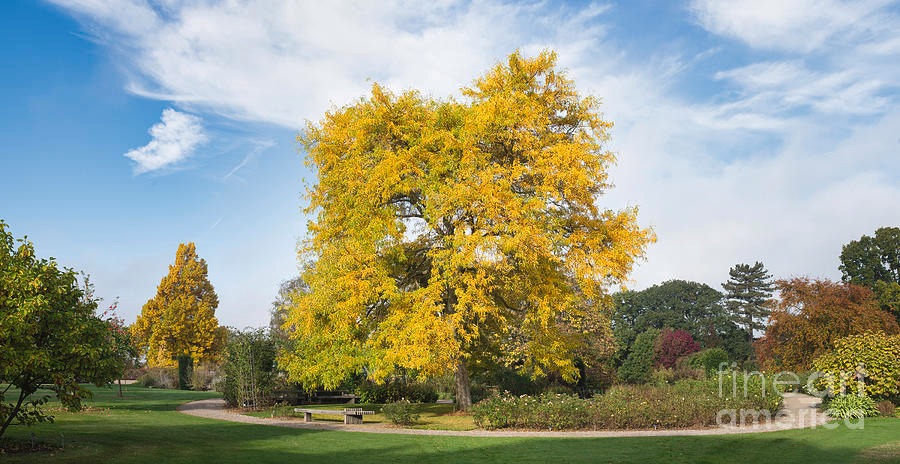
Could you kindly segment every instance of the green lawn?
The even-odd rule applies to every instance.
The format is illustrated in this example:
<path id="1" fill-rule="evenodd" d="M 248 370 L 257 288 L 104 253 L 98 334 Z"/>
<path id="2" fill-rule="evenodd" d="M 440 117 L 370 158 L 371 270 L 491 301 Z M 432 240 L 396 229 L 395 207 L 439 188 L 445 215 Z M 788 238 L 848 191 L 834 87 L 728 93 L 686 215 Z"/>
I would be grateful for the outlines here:
<path id="1" fill-rule="evenodd" d="M 12 427 L 5 439 L 26 440 L 31 432 L 47 442 L 58 442 L 62 433 L 66 446 L 62 451 L 0 456 L 1 463 L 95 463 L 112 462 L 135 463 L 212 463 L 355 462 L 443 463 L 472 462 L 654 462 L 673 463 L 714 462 L 807 462 L 811 463 L 882 462 L 900 462 L 900 419 L 867 419 L 864 430 L 850 430 L 842 426 L 836 430 L 817 429 L 728 436 L 645 438 L 605 438 L 587 439 L 450 437 L 391 435 L 304 430 L 222 422 L 187 416 L 173 410 L 182 401 L 211 397 L 209 393 L 168 391 L 129 387 L 126 399 L 117 399 L 113 390 L 99 390 L 90 410 L 76 414 L 58 412 L 56 424 L 43 424 L 31 428 Z"/>
<path id="2" fill-rule="evenodd" d="M 448 430 L 461 431 L 477 429 L 470 415 L 459 415 L 451 414 L 455 407 L 451 404 L 412 404 L 413 408 L 420 414 L 419 421 L 409 428 L 420 429 Z M 302 420 L 303 414 L 293 412 L 294 407 L 331 410 L 341 410 L 348 407 L 357 407 L 375 412 L 375 414 L 364 416 L 364 423 L 385 423 L 389 425 L 390 421 L 381 412 L 383 404 L 360 404 L 356 405 L 340 404 L 318 404 L 316 405 L 290 406 L 281 406 L 247 414 L 258 417 L 272 417 L 274 412 L 274 417 L 294 417 Z M 340 416 L 314 415 L 314 421 L 342 423 L 344 419 Z"/>

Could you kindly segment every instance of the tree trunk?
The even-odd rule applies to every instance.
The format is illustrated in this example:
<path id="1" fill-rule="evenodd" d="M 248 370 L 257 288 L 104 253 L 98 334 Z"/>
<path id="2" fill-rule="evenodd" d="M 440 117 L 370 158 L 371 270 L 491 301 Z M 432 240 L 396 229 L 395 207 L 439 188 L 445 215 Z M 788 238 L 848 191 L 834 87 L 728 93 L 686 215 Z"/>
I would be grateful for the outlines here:
<path id="1" fill-rule="evenodd" d="M 118 381 L 118 396 L 119 398 L 123 398 L 123 392 L 121 375 L 120 374 Z"/>
<path id="2" fill-rule="evenodd" d="M 751 351 L 752 349 L 752 345 L 754 340 L 753 331 L 753 320 L 752 316 L 748 316 L 748 323 L 749 341 L 751 345 Z"/>
<path id="3" fill-rule="evenodd" d="M 5 432 L 14 419 L 17 417 L 17 414 L 21 408 L 23 402 L 33 391 L 28 394 L 24 386 L 20 391 L 19 396 L 17 403 L 12 410 L 9 411 L 9 415 L 4 423 L 0 427 L 0 437 L 2 437 Z"/>
<path id="4" fill-rule="evenodd" d="M 456 406 L 459 411 L 468 411 L 472 405 L 469 376 L 467 368 L 464 359 L 458 360 L 455 374 L 457 390 L 456 395 Z"/>

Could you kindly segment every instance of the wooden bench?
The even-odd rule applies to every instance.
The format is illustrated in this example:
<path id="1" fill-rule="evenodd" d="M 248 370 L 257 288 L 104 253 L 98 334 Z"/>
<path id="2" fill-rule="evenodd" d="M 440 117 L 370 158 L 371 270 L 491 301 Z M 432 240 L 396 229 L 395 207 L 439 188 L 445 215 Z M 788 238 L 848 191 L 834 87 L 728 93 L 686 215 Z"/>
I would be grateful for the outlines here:
<path id="1" fill-rule="evenodd" d="M 293 412 L 300 412 L 304 413 L 304 422 L 313 422 L 312 418 L 312 414 L 329 415 L 344 415 L 344 424 L 363 424 L 363 415 L 371 415 L 375 412 L 358 408 L 346 408 L 342 410 L 306 409 L 308 408 L 295 408 Z"/>

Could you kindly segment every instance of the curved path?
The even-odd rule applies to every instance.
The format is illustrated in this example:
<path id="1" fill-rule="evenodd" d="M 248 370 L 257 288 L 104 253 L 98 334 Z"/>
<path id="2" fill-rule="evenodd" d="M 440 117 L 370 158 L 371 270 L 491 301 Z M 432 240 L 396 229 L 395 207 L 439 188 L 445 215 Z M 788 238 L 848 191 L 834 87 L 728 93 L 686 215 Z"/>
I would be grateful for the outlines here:
<path id="1" fill-rule="evenodd" d="M 315 430 L 326 430 L 354 432 L 423 435 L 506 437 L 614 437 L 715 435 L 762 432 L 812 427 L 823 424 L 829 419 L 816 408 L 819 398 L 797 393 L 785 393 L 784 398 L 784 406 L 777 417 L 770 422 L 744 427 L 730 426 L 702 429 L 636 430 L 608 431 L 489 431 L 483 430 L 461 431 L 411 429 L 391 427 L 385 424 L 371 423 L 352 425 L 329 422 L 318 422 L 306 423 L 299 419 L 283 418 L 262 418 L 249 416 L 226 410 L 224 399 L 210 399 L 191 402 L 180 405 L 177 410 L 183 413 L 200 417 L 245 423 Z"/>

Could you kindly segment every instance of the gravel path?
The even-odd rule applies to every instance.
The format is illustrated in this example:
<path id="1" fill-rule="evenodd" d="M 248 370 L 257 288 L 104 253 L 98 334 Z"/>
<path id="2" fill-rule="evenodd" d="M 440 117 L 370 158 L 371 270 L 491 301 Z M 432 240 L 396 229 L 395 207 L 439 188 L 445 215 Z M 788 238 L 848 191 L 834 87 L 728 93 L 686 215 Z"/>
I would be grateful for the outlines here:
<path id="1" fill-rule="evenodd" d="M 717 435 L 762 432 L 810 427 L 827 423 L 827 417 L 816 408 L 819 398 L 797 393 L 785 393 L 784 398 L 784 408 L 773 421 L 745 427 L 730 426 L 702 429 L 595 431 L 491 431 L 481 430 L 463 431 L 429 430 L 399 428 L 377 423 L 367 423 L 352 425 L 329 422 L 319 422 L 307 423 L 298 418 L 262 418 L 249 416 L 226 410 L 224 400 L 218 399 L 201 400 L 183 404 L 176 409 L 183 413 L 200 417 L 244 423 L 315 430 L 327 430 L 351 432 L 446 436 L 522 437 L 616 437 Z"/>

